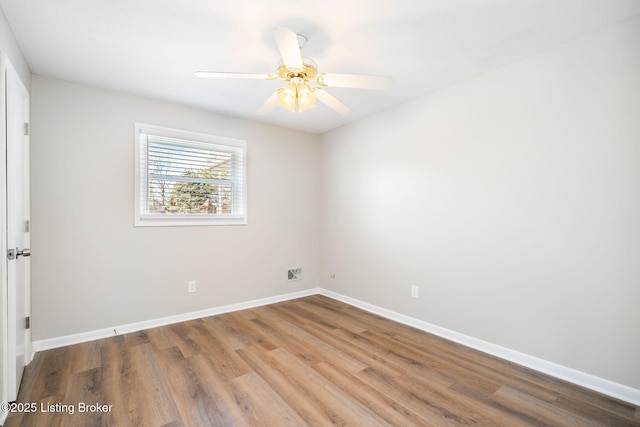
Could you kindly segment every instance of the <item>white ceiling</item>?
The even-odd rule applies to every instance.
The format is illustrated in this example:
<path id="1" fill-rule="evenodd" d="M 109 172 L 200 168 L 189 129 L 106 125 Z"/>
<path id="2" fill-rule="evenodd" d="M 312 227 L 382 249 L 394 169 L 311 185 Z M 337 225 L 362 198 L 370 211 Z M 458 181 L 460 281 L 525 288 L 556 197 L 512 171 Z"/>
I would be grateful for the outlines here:
<path id="1" fill-rule="evenodd" d="M 640 14 L 640 0 L 327 0 L 321 1 L 295 0 L 69 0 L 0 0 L 0 4 L 33 73 L 174 102 L 225 114 L 315 133 L 321 133 L 428 92 L 503 65 Z M 370 74 L 391 76 L 398 84 L 389 91 L 335 88 L 328 91 L 355 110 L 350 116 L 341 116 L 323 105 L 304 113 L 290 113 L 278 108 L 265 117 L 254 113 L 278 86 L 278 82 L 254 80 L 203 79 L 192 76 L 195 70 L 233 71 L 257 73 L 273 73 L 280 58 L 271 32 L 275 26 L 284 26 L 309 38 L 302 54 L 315 59 L 321 72 Z"/>

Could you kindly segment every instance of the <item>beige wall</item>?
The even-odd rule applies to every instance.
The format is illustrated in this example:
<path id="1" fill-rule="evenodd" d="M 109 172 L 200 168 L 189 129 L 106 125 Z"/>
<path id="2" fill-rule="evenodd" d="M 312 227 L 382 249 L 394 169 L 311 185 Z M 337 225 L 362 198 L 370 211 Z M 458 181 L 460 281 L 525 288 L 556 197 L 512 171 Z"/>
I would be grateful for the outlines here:
<path id="1" fill-rule="evenodd" d="M 32 90 L 32 237 L 33 337 L 35 341 L 194 311 L 317 287 L 319 255 L 319 137 L 115 92 L 61 81 L 34 75 Z M 134 125 L 135 121 L 246 140 L 248 145 L 248 226 L 175 227 L 134 227 Z M 286 270 L 304 265 L 304 280 L 286 283 Z M 188 280 L 197 280 L 198 292 L 187 294 Z"/>
<path id="2" fill-rule="evenodd" d="M 640 389 L 640 70 L 640 21 L 636 19 L 518 62 L 322 135 L 321 287 L 422 320 L 452 330 L 616 382 Z M 420 299 L 410 298 L 411 284 L 420 286 Z"/>

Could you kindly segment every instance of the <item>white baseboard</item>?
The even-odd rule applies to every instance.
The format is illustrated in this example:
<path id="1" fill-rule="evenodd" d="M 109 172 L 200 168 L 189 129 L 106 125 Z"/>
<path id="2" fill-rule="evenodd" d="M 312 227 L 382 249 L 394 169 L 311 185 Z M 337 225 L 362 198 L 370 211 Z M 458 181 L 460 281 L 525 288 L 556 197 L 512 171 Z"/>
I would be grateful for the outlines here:
<path id="1" fill-rule="evenodd" d="M 31 344 L 32 356 L 36 352 L 99 339 L 219 314 L 257 307 L 317 294 L 323 295 L 343 302 L 381 316 L 442 337 L 461 344 L 552 376 L 633 404 L 640 406 L 640 390 L 551 362 L 463 334 L 411 317 L 331 291 L 320 288 L 313 288 L 307 290 L 239 303 L 145 321 L 60 337 L 36 341 Z"/>
<path id="2" fill-rule="evenodd" d="M 379 307 L 329 290 L 319 289 L 319 293 L 326 296 L 400 323 L 431 333 L 455 342 L 535 370 L 572 383 L 639 406 L 640 406 L 640 390 L 573 369 L 485 341 L 462 334 L 442 327 Z"/>
<path id="3" fill-rule="evenodd" d="M 35 341 L 31 344 L 32 358 L 36 352 L 105 338 L 176 323 L 220 314 L 252 308 L 317 294 L 320 292 L 319 288 L 313 288 L 307 290 L 233 304 L 192 312 L 128 324 L 75 334 L 53 338 Z"/>

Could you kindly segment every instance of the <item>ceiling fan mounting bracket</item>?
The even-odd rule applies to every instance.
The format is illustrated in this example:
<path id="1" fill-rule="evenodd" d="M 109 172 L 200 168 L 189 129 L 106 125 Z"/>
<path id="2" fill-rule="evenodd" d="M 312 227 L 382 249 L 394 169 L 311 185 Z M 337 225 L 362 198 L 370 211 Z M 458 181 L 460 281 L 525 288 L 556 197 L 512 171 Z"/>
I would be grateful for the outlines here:
<path id="1" fill-rule="evenodd" d="M 308 41 L 308 38 L 305 36 L 301 34 L 296 34 L 298 39 L 298 44 L 300 48 L 304 48 L 306 45 Z"/>

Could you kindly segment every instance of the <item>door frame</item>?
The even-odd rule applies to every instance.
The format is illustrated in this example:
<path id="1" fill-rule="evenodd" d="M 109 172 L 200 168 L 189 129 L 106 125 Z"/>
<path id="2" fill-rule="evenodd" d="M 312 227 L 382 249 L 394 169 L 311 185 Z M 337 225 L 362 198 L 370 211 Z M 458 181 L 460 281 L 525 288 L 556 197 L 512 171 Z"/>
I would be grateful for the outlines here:
<path id="1" fill-rule="evenodd" d="M 6 98 L 5 75 L 8 64 L 8 59 L 4 53 L 0 51 L 0 167 L 0 282 L 1 286 L 0 293 L 0 310 L 1 314 L 0 321 L 2 333 L 2 361 L 2 380 L 1 391 L 2 395 L 1 400 L 6 403 L 8 392 L 8 356 L 7 352 L 8 338 L 7 336 L 8 328 L 7 322 L 8 318 L 8 306 L 7 302 L 8 282 L 7 237 L 7 218 L 6 214 L 7 202 L 7 171 L 6 166 L 7 162 L 6 153 L 7 146 L 6 139 Z M 0 413 L 0 419 L 4 424 L 4 419 L 8 413 Z"/>
<path id="2" fill-rule="evenodd" d="M 1 401 L 5 402 L 10 398 L 9 393 L 11 386 L 9 380 L 15 378 L 15 360 L 9 360 L 9 327 L 15 320 L 10 321 L 9 314 L 13 310 L 9 310 L 8 292 L 9 288 L 8 280 L 7 237 L 8 233 L 7 224 L 8 195 L 7 168 L 7 125 L 6 121 L 7 115 L 7 87 L 8 73 L 17 81 L 18 89 L 22 92 L 24 103 L 21 107 L 25 109 L 26 116 L 29 117 L 29 93 L 5 53 L 0 50 L 0 78 L 1 82 L 0 95 L 0 261 L 0 329 L 2 330 L 1 353 L 2 358 L 1 363 L 2 380 L 1 389 Z M 26 315 L 30 317 L 30 274 L 27 270 L 25 280 L 25 302 Z M 25 366 L 31 359 L 31 335 L 29 329 L 25 336 Z M 0 423 L 4 422 L 4 419 L 8 413 L 0 413 Z M 27 147 L 25 156 L 29 156 L 29 151 Z M 28 177 L 25 185 L 30 185 Z M 26 203 L 27 209 L 30 204 L 27 199 Z M 13 343 L 14 348 L 17 343 Z M 11 353 L 15 355 L 15 350 Z M 10 374 L 11 369 L 14 373 Z"/>

